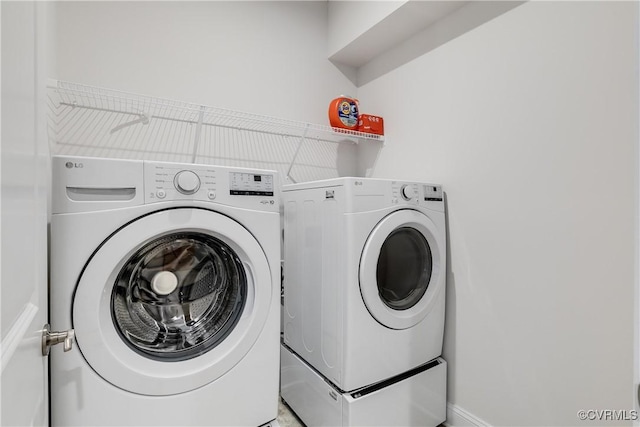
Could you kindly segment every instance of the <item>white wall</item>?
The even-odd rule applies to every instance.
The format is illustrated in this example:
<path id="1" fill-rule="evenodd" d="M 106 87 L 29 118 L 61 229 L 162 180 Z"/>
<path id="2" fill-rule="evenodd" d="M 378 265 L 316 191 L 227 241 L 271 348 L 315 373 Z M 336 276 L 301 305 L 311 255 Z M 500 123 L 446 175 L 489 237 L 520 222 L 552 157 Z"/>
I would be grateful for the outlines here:
<path id="1" fill-rule="evenodd" d="M 355 87 L 327 58 L 327 2 L 244 2 L 216 1 L 212 2 L 62 2 L 58 3 L 56 49 L 58 57 L 57 79 L 271 116 L 328 125 L 327 110 L 330 100 L 342 93 L 355 93 Z M 351 149 L 328 144 L 307 144 L 301 153 L 301 166 L 296 169 L 298 180 L 325 178 L 351 173 L 354 161 Z M 267 166 L 285 170 L 292 153 L 291 147 L 281 148 L 275 143 L 266 150 L 277 159 Z M 247 147 L 235 148 L 231 145 L 221 150 L 227 158 L 207 159 L 220 164 L 238 164 L 247 153 Z M 95 154 L 90 151 L 66 150 L 62 147 L 62 152 L 77 154 Z M 119 152 L 108 156 L 126 156 L 131 153 Z M 253 166 L 266 167 L 256 159 Z M 338 172 L 338 163 L 345 169 Z"/>
<path id="2" fill-rule="evenodd" d="M 578 409 L 633 410 L 633 334 L 635 225 L 638 124 L 638 8 L 637 2 L 528 2 L 358 89 L 359 102 L 385 117 L 386 141 L 375 175 L 442 183 L 447 194 L 450 241 L 447 318 L 444 356 L 449 362 L 449 402 L 491 425 L 585 425 L 577 416 Z"/>

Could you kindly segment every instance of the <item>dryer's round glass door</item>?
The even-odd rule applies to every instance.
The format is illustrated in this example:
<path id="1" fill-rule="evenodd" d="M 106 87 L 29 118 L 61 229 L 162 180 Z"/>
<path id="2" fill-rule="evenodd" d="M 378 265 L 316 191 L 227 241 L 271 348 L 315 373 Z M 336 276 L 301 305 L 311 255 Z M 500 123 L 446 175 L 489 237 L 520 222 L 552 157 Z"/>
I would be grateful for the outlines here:
<path id="1" fill-rule="evenodd" d="M 436 302 L 436 296 L 444 289 L 444 244 L 434 222 L 426 215 L 416 210 L 402 209 L 391 213 L 382 219 L 369 234 L 360 259 L 359 278 L 361 295 L 368 312 L 381 324 L 392 329 L 405 329 L 413 327 L 424 319 Z"/>
<path id="2" fill-rule="evenodd" d="M 408 227 L 401 227 L 391 232 L 382 245 L 377 265 L 376 274 L 377 284 L 380 297 L 385 304 L 394 310 L 403 310 L 408 309 L 416 305 L 424 295 L 429 285 L 433 267 L 431 250 L 429 244 L 423 234 L 414 228 Z"/>
<path id="3" fill-rule="evenodd" d="M 193 233 L 173 233 L 154 240 L 141 247 L 124 265 L 117 278 L 112 292 L 111 305 L 113 320 L 121 337 L 132 349 L 149 358 L 161 360 L 185 360 L 199 355 L 213 348 L 228 335 L 238 321 L 245 300 L 247 281 L 243 266 L 237 254 L 224 242 L 209 235 Z"/>

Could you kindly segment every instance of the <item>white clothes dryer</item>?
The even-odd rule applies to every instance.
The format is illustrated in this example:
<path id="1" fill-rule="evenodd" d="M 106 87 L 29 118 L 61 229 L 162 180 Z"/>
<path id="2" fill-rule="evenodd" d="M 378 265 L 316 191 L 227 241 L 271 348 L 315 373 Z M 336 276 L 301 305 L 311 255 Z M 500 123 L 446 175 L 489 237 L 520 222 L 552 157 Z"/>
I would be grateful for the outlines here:
<path id="1" fill-rule="evenodd" d="M 353 391 L 410 371 L 439 357 L 442 353 L 445 308 L 446 244 L 445 210 L 442 187 L 434 184 L 358 178 L 341 178 L 283 186 L 282 193 L 285 217 L 284 240 L 285 265 L 284 298 L 284 344 L 342 391 Z"/>
<path id="2" fill-rule="evenodd" d="M 51 349 L 51 425 L 104 425 L 257 426 L 270 423 L 277 417 L 278 395 L 280 284 L 280 222 L 276 172 L 202 165 L 58 156 L 53 158 L 51 245 L 50 318 L 53 330 L 75 330 L 76 347 L 64 354 L 61 348 Z"/>

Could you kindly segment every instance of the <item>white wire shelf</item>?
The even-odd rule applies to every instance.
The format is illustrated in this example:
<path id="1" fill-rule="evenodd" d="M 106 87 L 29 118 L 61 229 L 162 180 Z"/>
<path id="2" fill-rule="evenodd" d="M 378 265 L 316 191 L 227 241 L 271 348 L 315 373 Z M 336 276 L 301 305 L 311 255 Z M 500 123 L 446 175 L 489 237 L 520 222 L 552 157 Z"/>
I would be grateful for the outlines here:
<path id="1" fill-rule="evenodd" d="M 173 160 L 194 162 L 215 159 L 219 163 L 230 159 L 229 149 L 213 152 L 212 144 L 220 140 L 236 140 L 239 148 L 244 144 L 242 158 L 248 162 L 268 165 L 279 162 L 284 158 L 290 159 L 286 174 L 289 179 L 291 171 L 299 157 L 303 142 L 317 143 L 333 143 L 369 141 L 385 142 L 383 136 L 334 128 L 326 126 L 196 104 L 170 100 L 57 80 L 50 80 L 48 86 L 49 135 L 53 145 L 65 147 L 65 153 L 107 155 L 111 152 L 125 153 L 130 157 L 160 159 L 169 157 Z M 323 164 L 313 165 L 316 160 L 307 158 L 307 166 L 323 168 Z M 276 160 L 273 151 L 273 143 L 280 143 L 279 147 Z M 260 143 L 272 143 L 270 151 L 260 147 Z M 318 159 L 322 163 L 321 154 Z"/>

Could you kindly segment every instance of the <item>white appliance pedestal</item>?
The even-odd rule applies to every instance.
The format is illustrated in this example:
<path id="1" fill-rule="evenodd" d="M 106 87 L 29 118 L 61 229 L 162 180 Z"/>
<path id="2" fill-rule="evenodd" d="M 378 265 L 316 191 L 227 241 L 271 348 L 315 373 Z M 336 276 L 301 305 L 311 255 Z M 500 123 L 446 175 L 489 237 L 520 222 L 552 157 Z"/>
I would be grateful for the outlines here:
<path id="1" fill-rule="evenodd" d="M 321 426 L 388 426 L 392 425 L 413 426 L 437 426 L 446 420 L 446 361 L 440 357 L 412 371 L 383 382 L 350 392 L 342 392 L 287 347 L 281 344 L 281 397 L 308 427 Z"/>

